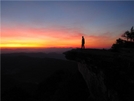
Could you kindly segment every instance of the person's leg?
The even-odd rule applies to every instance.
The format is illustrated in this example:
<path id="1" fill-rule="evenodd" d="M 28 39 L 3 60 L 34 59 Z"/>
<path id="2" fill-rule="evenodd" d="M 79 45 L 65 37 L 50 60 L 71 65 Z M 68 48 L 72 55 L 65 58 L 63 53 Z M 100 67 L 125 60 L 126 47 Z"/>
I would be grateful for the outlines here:
<path id="1" fill-rule="evenodd" d="M 83 44 L 81 44 L 81 50 L 83 48 Z"/>

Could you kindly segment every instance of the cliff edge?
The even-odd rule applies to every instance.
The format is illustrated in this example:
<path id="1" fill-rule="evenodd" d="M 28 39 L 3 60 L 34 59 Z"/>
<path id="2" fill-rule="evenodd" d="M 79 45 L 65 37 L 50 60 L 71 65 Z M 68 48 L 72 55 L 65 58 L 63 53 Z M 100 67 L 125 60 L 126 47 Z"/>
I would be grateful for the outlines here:
<path id="1" fill-rule="evenodd" d="M 87 85 L 88 89 L 90 93 L 88 98 L 87 101 L 134 101 L 133 94 L 134 96 L 134 63 L 134 54 L 131 50 L 131 52 L 129 52 L 124 49 L 120 52 L 113 52 L 109 50 L 99 49 L 73 49 L 64 53 L 66 58 L 66 59 L 76 61 L 78 65 L 78 69 L 79 71 L 82 75 Z"/>

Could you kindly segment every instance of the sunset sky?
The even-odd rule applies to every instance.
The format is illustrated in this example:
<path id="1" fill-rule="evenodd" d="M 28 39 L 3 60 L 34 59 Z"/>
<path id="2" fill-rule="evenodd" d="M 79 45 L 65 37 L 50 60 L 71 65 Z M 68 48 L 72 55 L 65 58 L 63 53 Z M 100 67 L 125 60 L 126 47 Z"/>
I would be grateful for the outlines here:
<path id="1" fill-rule="evenodd" d="M 88 48 L 110 48 L 117 38 L 119 38 L 125 31 L 130 29 L 134 24 L 134 1 L 75 1 L 49 1 L 51 2 L 45 1 L 6 1 L 2 0 L 1 3 L 1 39 L 0 48 L 13 48 L 15 47 L 19 48 L 28 47 L 26 48 L 33 47 L 37 48 L 60 47 L 71 47 L 75 48 L 81 46 L 81 37 L 84 36 L 86 41 L 85 46 Z"/>

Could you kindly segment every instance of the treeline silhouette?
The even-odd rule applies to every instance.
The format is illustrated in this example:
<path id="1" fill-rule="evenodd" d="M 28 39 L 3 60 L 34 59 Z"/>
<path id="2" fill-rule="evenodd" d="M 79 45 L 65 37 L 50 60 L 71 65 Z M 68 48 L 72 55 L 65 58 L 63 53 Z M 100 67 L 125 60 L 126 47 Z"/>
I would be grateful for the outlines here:
<path id="1" fill-rule="evenodd" d="M 130 31 L 128 31 L 124 32 L 121 36 L 123 38 L 119 38 L 115 40 L 117 41 L 112 45 L 111 49 L 115 51 L 119 51 L 119 49 L 124 48 L 134 48 L 134 30 L 132 25 L 132 29 L 131 27 Z"/>

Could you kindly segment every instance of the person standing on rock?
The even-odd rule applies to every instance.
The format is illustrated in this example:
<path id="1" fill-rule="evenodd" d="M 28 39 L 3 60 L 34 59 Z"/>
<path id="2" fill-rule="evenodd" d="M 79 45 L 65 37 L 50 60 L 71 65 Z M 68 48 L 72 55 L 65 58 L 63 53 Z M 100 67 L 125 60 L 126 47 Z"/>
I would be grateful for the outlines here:
<path id="1" fill-rule="evenodd" d="M 85 49 L 85 40 L 83 35 L 82 37 L 82 42 L 81 49 Z"/>

